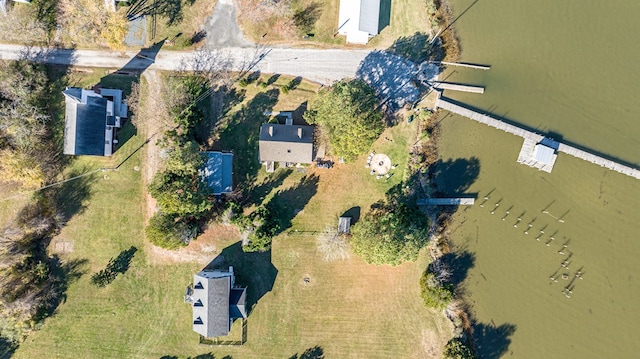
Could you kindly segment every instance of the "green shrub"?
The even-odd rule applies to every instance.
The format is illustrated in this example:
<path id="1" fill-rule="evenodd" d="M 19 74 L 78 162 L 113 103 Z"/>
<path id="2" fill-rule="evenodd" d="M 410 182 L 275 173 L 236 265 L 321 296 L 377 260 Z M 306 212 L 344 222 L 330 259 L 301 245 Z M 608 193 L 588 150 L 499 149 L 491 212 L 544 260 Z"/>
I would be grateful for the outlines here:
<path id="1" fill-rule="evenodd" d="M 475 359 L 476 357 L 468 346 L 459 338 L 452 338 L 447 344 L 444 349 L 443 354 L 443 359 Z"/>
<path id="2" fill-rule="evenodd" d="M 453 285 L 440 283 L 434 274 L 427 271 L 423 275 L 420 280 L 421 294 L 426 307 L 438 309 L 443 309 L 449 305 L 454 297 L 454 289 Z"/>
<path id="3" fill-rule="evenodd" d="M 150 219 L 149 224 L 145 229 L 146 236 L 152 244 L 167 249 L 176 249 L 187 245 L 191 240 L 197 236 L 197 225 L 170 215 L 165 214 L 158 212 Z"/>

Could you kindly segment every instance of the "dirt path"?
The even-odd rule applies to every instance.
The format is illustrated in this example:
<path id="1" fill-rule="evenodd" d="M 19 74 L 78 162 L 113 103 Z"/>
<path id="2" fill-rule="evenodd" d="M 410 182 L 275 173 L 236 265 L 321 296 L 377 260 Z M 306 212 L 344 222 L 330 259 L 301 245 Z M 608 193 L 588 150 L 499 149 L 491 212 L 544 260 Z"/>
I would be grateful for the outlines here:
<path id="1" fill-rule="evenodd" d="M 157 210 L 157 201 L 149 195 L 146 189 L 154 174 L 158 171 L 160 164 L 160 148 L 156 143 L 159 137 L 162 125 L 166 119 L 162 116 L 167 113 L 164 109 L 164 105 L 161 100 L 161 91 L 162 87 L 160 73 L 153 70 L 146 70 L 143 75 L 147 83 L 145 101 L 140 115 L 144 136 L 150 140 L 145 149 L 143 167 L 142 165 L 143 184 L 145 191 L 145 225 Z"/>

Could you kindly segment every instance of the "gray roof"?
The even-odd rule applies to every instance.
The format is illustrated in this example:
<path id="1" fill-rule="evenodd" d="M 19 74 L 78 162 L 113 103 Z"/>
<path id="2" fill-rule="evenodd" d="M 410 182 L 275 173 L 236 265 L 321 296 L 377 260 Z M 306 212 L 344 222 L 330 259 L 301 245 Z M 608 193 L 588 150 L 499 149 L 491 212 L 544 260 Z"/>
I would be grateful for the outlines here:
<path id="1" fill-rule="evenodd" d="M 233 288 L 234 282 L 234 275 L 232 271 L 202 271 L 194 276 L 194 287 L 192 296 L 193 308 L 193 330 L 201 335 L 205 337 L 214 337 L 225 336 L 229 334 L 232 319 L 247 317 L 245 305 L 246 305 L 246 288 Z"/>
<path id="2" fill-rule="evenodd" d="M 338 232 L 339 233 L 344 233 L 348 234 L 350 233 L 351 217 L 339 217 Z"/>
<path id="3" fill-rule="evenodd" d="M 534 157 L 536 161 L 546 164 L 551 164 L 553 161 L 553 156 L 555 152 L 555 150 L 542 144 L 538 144 L 535 146 L 534 153 Z"/>
<path id="4" fill-rule="evenodd" d="M 259 157 L 261 162 L 267 161 L 297 163 L 313 163 L 313 134 L 314 128 L 310 126 L 270 124 L 263 124 L 260 129 L 259 144 Z"/>
<path id="5" fill-rule="evenodd" d="M 233 153 L 225 153 L 214 151 L 204 153 L 206 157 L 205 160 L 203 175 L 207 184 L 213 191 L 213 195 L 219 195 L 223 193 L 228 193 L 232 192 L 232 171 Z"/>
<path id="6" fill-rule="evenodd" d="M 64 91 L 66 108 L 65 115 L 64 154 L 75 155 L 92 155 L 105 156 L 105 140 L 107 105 L 107 100 L 103 98 L 90 96 L 86 98 L 86 103 L 81 103 L 81 89 L 74 88 L 70 88 Z"/>
<path id="7" fill-rule="evenodd" d="M 380 0 L 361 0 L 360 9 L 359 30 L 364 31 L 372 35 L 377 35 L 379 32 L 379 20 L 380 4 Z"/>

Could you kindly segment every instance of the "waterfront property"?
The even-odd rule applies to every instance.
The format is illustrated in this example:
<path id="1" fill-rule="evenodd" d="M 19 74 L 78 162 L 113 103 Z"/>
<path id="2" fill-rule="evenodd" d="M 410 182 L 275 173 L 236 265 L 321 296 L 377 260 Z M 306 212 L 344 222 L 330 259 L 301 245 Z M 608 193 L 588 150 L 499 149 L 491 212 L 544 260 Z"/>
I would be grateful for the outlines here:
<path id="1" fill-rule="evenodd" d="M 212 190 L 214 195 L 219 195 L 232 192 L 233 191 L 232 180 L 232 173 L 233 153 L 225 153 L 217 151 L 202 152 L 205 157 L 205 162 L 201 174 L 207 184 Z"/>
<path id="2" fill-rule="evenodd" d="M 193 287 L 188 288 L 185 301 L 191 303 L 193 308 L 193 330 L 203 337 L 208 338 L 224 336 L 228 335 L 234 319 L 247 318 L 246 305 L 246 288 L 235 286 L 235 277 L 232 266 L 227 270 L 204 270 L 195 275 Z"/>
<path id="3" fill-rule="evenodd" d="M 114 138 L 116 129 L 121 127 L 121 120 L 127 117 L 128 106 L 122 101 L 122 90 L 114 89 L 103 89 L 87 90 L 68 86 L 63 92 L 66 106 L 65 113 L 64 154 L 71 155 L 82 155 L 111 156 L 113 152 L 113 146 L 118 142 Z"/>
<path id="4" fill-rule="evenodd" d="M 260 162 L 265 164 L 268 172 L 273 172 L 275 168 L 275 162 L 280 162 L 283 166 L 294 164 L 308 164 L 313 162 L 314 148 L 313 149 L 314 128 L 310 126 L 271 124 L 263 124 L 260 129 L 259 142 L 259 158 Z"/>

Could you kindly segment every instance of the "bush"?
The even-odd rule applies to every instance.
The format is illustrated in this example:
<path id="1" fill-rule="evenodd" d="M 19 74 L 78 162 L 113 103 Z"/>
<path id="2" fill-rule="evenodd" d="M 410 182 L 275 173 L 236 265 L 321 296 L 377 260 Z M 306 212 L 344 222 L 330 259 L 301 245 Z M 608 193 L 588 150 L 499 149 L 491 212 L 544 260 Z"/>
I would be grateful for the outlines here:
<path id="1" fill-rule="evenodd" d="M 450 304 L 454 296 L 454 287 L 450 284 L 444 284 L 438 281 L 434 273 L 425 272 L 420 280 L 421 294 L 426 307 L 438 309 L 443 309 Z"/>
<path id="2" fill-rule="evenodd" d="M 184 220 L 179 219 L 171 215 L 164 214 L 160 212 L 157 213 L 150 219 L 149 224 L 145 229 L 146 236 L 152 244 L 167 249 L 176 249 L 187 245 L 198 234 L 197 225 Z"/>
<path id="3" fill-rule="evenodd" d="M 269 250 L 271 247 L 271 239 L 280 232 L 281 226 L 277 214 L 272 208 L 267 208 L 266 206 L 262 206 L 248 216 L 242 216 L 237 222 L 241 230 L 248 234 L 248 243 L 242 247 L 244 252 L 263 252 Z"/>
<path id="4" fill-rule="evenodd" d="M 443 352 L 443 359 L 475 359 L 476 357 L 468 346 L 459 338 L 452 338 L 446 345 Z"/>
<path id="5" fill-rule="evenodd" d="M 399 203 L 397 199 L 392 199 L 387 202 L 379 202 L 373 205 L 370 212 L 352 229 L 351 245 L 355 254 L 361 257 L 368 263 L 397 265 L 403 262 L 416 260 L 420 250 L 428 241 L 428 219 L 417 207 Z"/>

